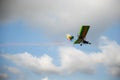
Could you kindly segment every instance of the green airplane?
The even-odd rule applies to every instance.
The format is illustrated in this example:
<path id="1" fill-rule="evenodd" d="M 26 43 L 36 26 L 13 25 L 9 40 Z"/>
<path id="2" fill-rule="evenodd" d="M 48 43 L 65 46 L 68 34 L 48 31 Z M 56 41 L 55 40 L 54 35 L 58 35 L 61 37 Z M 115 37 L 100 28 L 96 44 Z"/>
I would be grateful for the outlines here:
<path id="1" fill-rule="evenodd" d="M 80 30 L 77 40 L 74 41 L 74 44 L 80 44 L 82 47 L 82 44 L 92 44 L 90 42 L 85 40 L 85 38 L 90 27 L 91 26 L 85 25 L 83 26 L 82 27 Z M 74 38 L 74 36 L 69 35 L 71 34 L 66 34 L 67 39 L 70 41 L 72 41 Z"/>

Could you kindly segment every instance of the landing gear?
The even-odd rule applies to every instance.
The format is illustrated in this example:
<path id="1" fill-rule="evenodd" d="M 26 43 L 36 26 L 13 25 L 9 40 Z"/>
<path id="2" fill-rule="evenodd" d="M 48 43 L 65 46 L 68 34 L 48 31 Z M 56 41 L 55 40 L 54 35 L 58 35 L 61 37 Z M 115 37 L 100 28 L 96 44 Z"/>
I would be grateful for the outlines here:
<path id="1" fill-rule="evenodd" d="M 79 45 L 82 46 L 82 44 Z"/>
<path id="2" fill-rule="evenodd" d="M 88 44 L 91 44 L 89 41 Z"/>
<path id="3" fill-rule="evenodd" d="M 89 41 L 83 40 L 83 43 L 86 44 L 91 44 Z"/>

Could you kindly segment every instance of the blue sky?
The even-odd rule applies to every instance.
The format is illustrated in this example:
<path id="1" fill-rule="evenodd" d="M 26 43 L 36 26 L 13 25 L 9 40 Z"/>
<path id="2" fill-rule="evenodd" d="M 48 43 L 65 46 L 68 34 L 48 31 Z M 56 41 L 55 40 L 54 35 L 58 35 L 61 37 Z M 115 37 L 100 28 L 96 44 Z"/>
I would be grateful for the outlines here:
<path id="1" fill-rule="evenodd" d="M 7 1 L 2 3 L 2 10 L 4 14 L 1 14 L 2 18 L 0 24 L 0 79 L 3 80 L 82 80 L 120 80 L 120 66 L 119 68 L 120 60 L 120 40 L 119 36 L 120 32 L 120 15 L 118 14 L 120 11 L 116 8 L 119 8 L 118 1 L 110 0 L 91 0 L 91 2 L 86 0 L 75 1 L 63 0 L 59 1 L 51 0 L 50 2 L 47 0 L 46 1 L 38 0 L 33 1 L 33 0 L 27 1 L 29 0 L 23 1 L 25 0 L 18 1 L 10 0 L 9 3 Z M 92 43 L 91 45 L 82 45 L 84 46 L 77 45 L 73 45 L 73 42 L 67 41 L 66 36 L 67 33 L 74 35 L 76 39 L 79 32 L 80 28 L 84 23 L 91 26 L 86 38 L 86 39 Z"/>

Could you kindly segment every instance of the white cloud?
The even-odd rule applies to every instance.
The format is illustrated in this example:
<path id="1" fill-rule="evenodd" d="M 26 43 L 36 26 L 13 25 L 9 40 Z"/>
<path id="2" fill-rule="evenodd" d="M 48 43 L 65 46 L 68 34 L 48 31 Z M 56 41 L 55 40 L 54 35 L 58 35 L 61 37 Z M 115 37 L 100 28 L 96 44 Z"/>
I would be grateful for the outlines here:
<path id="1" fill-rule="evenodd" d="M 45 77 L 40 80 L 48 80 L 48 77 Z"/>
<path id="2" fill-rule="evenodd" d="M 10 60 L 11 60 L 17 64 L 27 68 L 35 72 L 45 73 L 47 72 L 50 73 L 48 72 L 54 73 L 58 72 L 58 70 L 54 64 L 52 64 L 52 58 L 50 56 L 46 55 L 46 54 L 40 57 L 38 57 L 38 58 L 33 56 L 29 53 L 25 52 L 26 53 L 22 53 L 13 55 L 9 54 L 3 55 L 2 56 Z"/>
<path id="3" fill-rule="evenodd" d="M 95 69 L 94 71 L 95 63 L 95 62 L 96 61 L 92 60 L 91 56 L 87 54 L 82 51 L 76 49 L 72 47 L 63 47 L 61 48 L 60 49 L 61 64 L 61 68 L 62 68 L 64 72 L 66 72 L 70 73 L 80 71 L 81 72 L 90 73 L 94 73 Z"/>
<path id="4" fill-rule="evenodd" d="M 4 73 L 0 73 L 0 80 L 6 80 L 8 78 L 8 74 Z"/>
<path id="5" fill-rule="evenodd" d="M 18 69 L 14 67 L 12 67 L 8 66 L 10 67 L 6 67 L 8 71 L 14 74 L 21 74 L 22 72 Z"/>
<path id="6" fill-rule="evenodd" d="M 8 73 L 9 79 L 13 79 L 13 78 L 17 80 L 26 80 L 26 74 L 24 73 L 25 72 L 15 67 L 11 66 L 5 66 L 3 67 L 4 71 L 7 70 L 7 72 L 10 72 Z"/>
<path id="7" fill-rule="evenodd" d="M 100 47 L 100 52 L 98 52 L 86 53 L 82 51 L 72 47 L 63 47 L 60 49 L 61 65 L 64 68 L 62 69 L 68 70 L 65 72 L 74 72 L 78 71 L 83 72 L 94 73 L 95 71 L 95 69 L 96 65 L 101 64 L 105 65 L 109 71 L 112 75 L 120 76 L 120 53 L 119 55 L 120 49 L 120 45 L 119 45 L 114 41 L 109 41 L 106 37 L 102 37 L 102 43 Z"/>
<path id="8" fill-rule="evenodd" d="M 57 66 L 52 62 L 53 60 L 50 56 L 46 55 L 44 55 L 40 57 L 35 57 L 31 55 L 32 54 L 25 52 L 27 53 L 13 54 L 15 55 L 8 54 L 4 54 L 2 55 L 3 57 L 12 61 L 19 65 L 20 65 L 29 69 L 35 72 L 42 73 L 55 73 L 62 74 L 66 73 L 68 74 L 76 72 L 91 73 L 95 73 L 96 71 L 96 66 L 99 64 L 106 66 L 108 71 L 113 75 L 118 76 L 120 76 L 120 53 L 119 55 L 120 49 L 120 45 L 115 42 L 116 41 L 111 41 L 106 38 L 107 37 L 102 37 L 102 43 L 99 47 L 100 51 L 98 52 L 96 52 L 86 53 L 73 47 L 63 47 L 59 48 L 59 52 L 61 65 L 59 66 Z"/>
<path id="9" fill-rule="evenodd" d="M 86 24 L 90 24 L 92 28 L 91 29 L 89 33 L 91 36 L 92 34 L 92 38 L 88 37 L 91 39 L 96 40 L 97 38 L 96 37 L 100 36 L 100 35 L 107 27 L 108 24 L 109 26 L 112 22 L 117 21 L 119 21 L 120 17 L 120 8 L 119 10 L 120 4 L 119 6 L 120 1 L 118 0 L 8 0 L 4 0 L 1 4 L 2 8 L 1 12 L 4 14 L 0 16 L 4 17 L 0 19 L 5 20 L 3 19 L 10 21 L 20 19 L 24 19 L 26 22 L 31 23 L 35 26 L 36 25 L 41 27 L 48 33 L 49 31 L 49 34 L 53 33 L 54 35 L 58 35 L 58 34 L 62 35 L 71 32 L 69 33 L 78 34 L 75 32 L 78 32 L 81 25 Z M 96 33 L 98 34 L 93 34 Z M 95 37 L 96 39 L 94 39 Z"/>
<path id="10" fill-rule="evenodd" d="M 119 45 L 114 41 L 112 42 L 107 40 L 107 44 L 109 45 L 99 47 L 101 48 L 103 57 L 101 61 L 102 61 L 103 64 L 108 67 L 109 72 L 113 75 L 120 76 L 120 53 L 119 55 L 120 49 L 120 45 Z"/>

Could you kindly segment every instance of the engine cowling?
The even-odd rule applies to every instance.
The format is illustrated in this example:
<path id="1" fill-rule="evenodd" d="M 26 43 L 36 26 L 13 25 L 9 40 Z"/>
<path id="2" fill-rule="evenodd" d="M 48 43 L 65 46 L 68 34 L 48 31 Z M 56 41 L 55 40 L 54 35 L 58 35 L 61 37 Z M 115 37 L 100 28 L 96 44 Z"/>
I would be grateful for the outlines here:
<path id="1" fill-rule="evenodd" d="M 72 41 L 70 40 L 74 39 L 74 36 L 70 35 L 71 34 L 66 34 L 67 41 L 68 40 Z"/>

